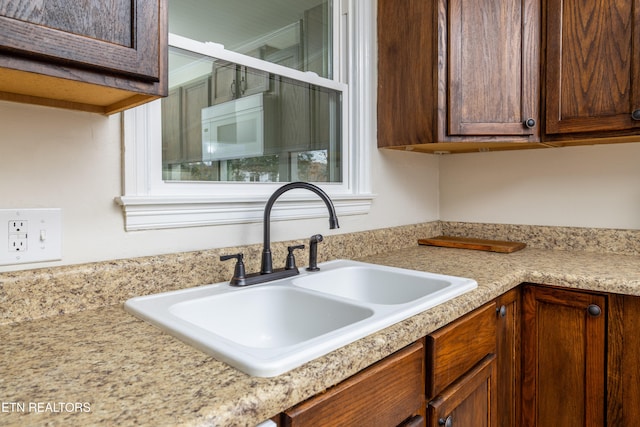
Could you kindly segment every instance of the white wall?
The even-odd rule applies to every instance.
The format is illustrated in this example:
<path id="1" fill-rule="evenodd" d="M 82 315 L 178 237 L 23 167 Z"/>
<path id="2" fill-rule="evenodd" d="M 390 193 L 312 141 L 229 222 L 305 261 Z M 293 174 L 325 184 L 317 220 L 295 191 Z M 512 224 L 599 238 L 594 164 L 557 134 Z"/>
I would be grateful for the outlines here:
<path id="1" fill-rule="evenodd" d="M 125 232 L 122 212 L 113 198 L 121 194 L 121 115 L 106 116 L 0 101 L 0 208 L 21 208 L 48 207 L 63 208 L 63 260 L 59 262 L 0 267 L 0 272 L 57 265 L 63 265 L 257 243 L 262 240 L 262 225 L 258 223 L 233 226 L 202 227 L 168 230 Z M 318 232 L 326 234 L 351 232 L 438 220 L 438 158 L 434 156 L 417 156 L 411 153 L 373 149 L 372 154 L 372 191 L 377 194 L 369 215 L 340 218 L 341 229 L 329 231 L 326 218 L 272 223 L 272 237 L 274 241 L 304 238 Z"/>
<path id="2" fill-rule="evenodd" d="M 440 220 L 454 221 L 562 226 L 640 229 L 640 143 L 630 143 L 507 152 L 479 153 L 445 156 L 440 161 Z"/>
<path id="3" fill-rule="evenodd" d="M 344 233 L 438 220 L 499 223 L 640 229 L 640 144 L 617 144 L 568 148 L 439 156 L 390 150 L 372 150 L 372 189 L 377 196 L 368 215 L 341 218 L 341 229 L 333 231 L 328 230 L 326 219 L 274 222 L 272 230 L 273 241 L 301 238 L 319 232 L 325 234 Z M 259 243 L 262 237 L 262 224 L 253 224 L 135 232 L 125 232 L 122 213 L 113 198 L 121 194 L 121 124 L 119 115 L 106 116 L 5 102 L 0 102 L 0 208 L 58 207 L 63 209 L 63 258 L 62 262 L 0 267 L 0 271 L 79 263 Z"/>

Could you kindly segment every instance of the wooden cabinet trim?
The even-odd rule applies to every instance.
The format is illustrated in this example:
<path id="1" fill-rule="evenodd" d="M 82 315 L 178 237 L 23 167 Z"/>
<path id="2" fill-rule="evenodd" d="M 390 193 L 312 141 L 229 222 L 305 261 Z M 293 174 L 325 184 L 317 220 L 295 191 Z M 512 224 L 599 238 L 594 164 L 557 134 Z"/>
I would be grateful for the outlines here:
<path id="1" fill-rule="evenodd" d="M 521 358 L 521 287 L 517 287 L 495 299 L 497 324 L 496 339 L 496 361 L 497 427 L 514 427 L 519 425 L 520 420 Z M 504 306 L 504 316 L 500 309 Z"/>

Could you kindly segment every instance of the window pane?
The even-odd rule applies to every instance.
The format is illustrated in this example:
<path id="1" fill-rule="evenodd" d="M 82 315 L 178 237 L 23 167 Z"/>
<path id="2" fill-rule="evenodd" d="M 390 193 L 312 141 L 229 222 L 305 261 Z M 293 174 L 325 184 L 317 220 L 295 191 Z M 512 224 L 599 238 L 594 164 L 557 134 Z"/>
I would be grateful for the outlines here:
<path id="1" fill-rule="evenodd" d="M 224 45 L 226 49 L 291 67 L 303 71 L 312 71 L 323 77 L 332 78 L 332 0 L 169 0 L 169 32 L 202 42 L 216 42 Z"/>
<path id="2" fill-rule="evenodd" d="M 162 101 L 163 179 L 169 181 L 228 181 L 251 182 L 286 182 L 300 180 L 319 182 L 341 182 L 341 154 L 342 146 L 341 114 L 342 96 L 341 92 L 218 59 L 204 56 L 172 47 L 169 51 L 169 62 L 175 66 L 169 77 L 170 95 Z"/>

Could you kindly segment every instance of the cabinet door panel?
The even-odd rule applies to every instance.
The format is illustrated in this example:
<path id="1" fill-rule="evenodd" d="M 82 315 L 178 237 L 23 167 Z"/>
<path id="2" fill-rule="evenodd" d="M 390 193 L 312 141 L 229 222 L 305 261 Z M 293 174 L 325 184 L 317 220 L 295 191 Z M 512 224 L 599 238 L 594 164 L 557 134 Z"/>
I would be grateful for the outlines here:
<path id="1" fill-rule="evenodd" d="M 164 164 L 169 164 L 178 163 L 183 161 L 182 150 L 182 139 L 181 130 L 182 122 L 181 118 L 182 112 L 182 88 L 177 88 L 170 91 L 167 97 L 162 100 L 162 148 L 163 152 L 162 156 Z"/>
<path id="2" fill-rule="evenodd" d="M 537 87 L 537 41 L 532 43 L 529 27 L 525 25 L 532 18 L 529 14 L 539 14 L 536 10 L 527 6 L 533 2 L 520 0 L 488 1 L 449 0 L 448 5 L 449 29 L 448 33 L 449 59 L 448 82 L 449 86 L 448 135 L 532 135 L 536 126 L 529 128 L 524 125 L 525 120 L 530 118 L 537 120 L 536 92 L 526 92 L 526 86 Z"/>
<path id="3" fill-rule="evenodd" d="M 203 157 L 202 152 L 202 109 L 210 106 L 210 78 L 207 77 L 182 87 L 183 98 L 182 102 L 183 114 L 183 153 L 185 161 L 190 162 L 197 162 L 202 161 Z"/>
<path id="4" fill-rule="evenodd" d="M 458 426 L 491 427 L 495 426 L 496 400 L 494 395 L 496 391 L 495 362 L 495 355 L 488 356 L 460 379 L 453 383 L 441 394 L 429 403 L 428 408 L 429 420 L 427 426 L 436 427 L 446 426 L 447 419 L 451 420 L 451 426 Z"/>
<path id="5" fill-rule="evenodd" d="M 0 15 L 22 21 L 44 26 L 74 34 L 93 38 L 128 47 L 132 46 L 131 32 L 133 11 L 130 0 L 119 0 L 107 2 L 80 0 L 71 3 L 67 0 L 60 0 L 32 1 L 4 1 L 0 3 Z M 104 18 L 99 21 L 91 18 L 98 16 Z"/>
<path id="6" fill-rule="evenodd" d="M 522 426 L 561 425 L 567 427 L 604 426 L 606 367 L 605 363 L 606 347 L 606 296 L 535 286 L 526 286 L 523 291 L 523 328 L 522 337 L 524 350 L 523 355 Z M 588 313 L 589 305 L 597 305 L 601 311 L 597 317 Z"/>
<path id="7" fill-rule="evenodd" d="M 214 105 L 232 100 L 237 97 L 237 68 L 236 64 L 231 63 L 224 61 L 216 61 L 213 67 L 212 80 L 212 104 Z"/>
<path id="8" fill-rule="evenodd" d="M 640 121 L 631 119 L 631 112 L 640 109 L 640 55 L 638 51 L 640 40 L 640 1 L 600 1 L 548 0 L 547 5 L 546 104 L 547 110 L 546 117 L 547 133 L 562 133 L 619 130 L 640 128 Z"/>
<path id="9" fill-rule="evenodd" d="M 65 0 L 39 1 L 23 0 L 17 1 L 1 0 L 0 5 L 0 25 L 3 30 L 0 34 L 0 51 L 9 54 L 18 53 L 27 57 L 45 62 L 60 62 L 93 70 L 132 76 L 144 81 L 156 81 L 160 80 L 159 45 L 160 36 L 158 26 L 149 26 L 144 23 L 159 21 L 164 2 L 147 0 L 99 2 L 94 0 L 71 1 Z"/>

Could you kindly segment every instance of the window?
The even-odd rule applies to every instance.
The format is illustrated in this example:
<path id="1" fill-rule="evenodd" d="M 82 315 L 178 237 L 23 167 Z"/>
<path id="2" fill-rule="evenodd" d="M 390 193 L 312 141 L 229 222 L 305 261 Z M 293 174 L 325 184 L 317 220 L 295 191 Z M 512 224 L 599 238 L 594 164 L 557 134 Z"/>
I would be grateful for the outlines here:
<path id="1" fill-rule="evenodd" d="M 368 155 L 375 124 L 373 118 L 375 102 L 368 98 L 375 90 L 370 62 L 375 18 L 369 0 L 275 0 L 258 2 L 245 0 L 169 1 L 169 97 L 124 113 L 125 171 L 124 195 L 117 199 L 124 209 L 127 230 L 261 221 L 265 199 L 283 183 L 300 180 L 317 183 L 332 197 L 339 215 L 367 213 L 372 199 L 369 187 Z M 309 195 L 292 192 L 274 207 L 273 219 L 324 216 L 322 202 Z"/>

